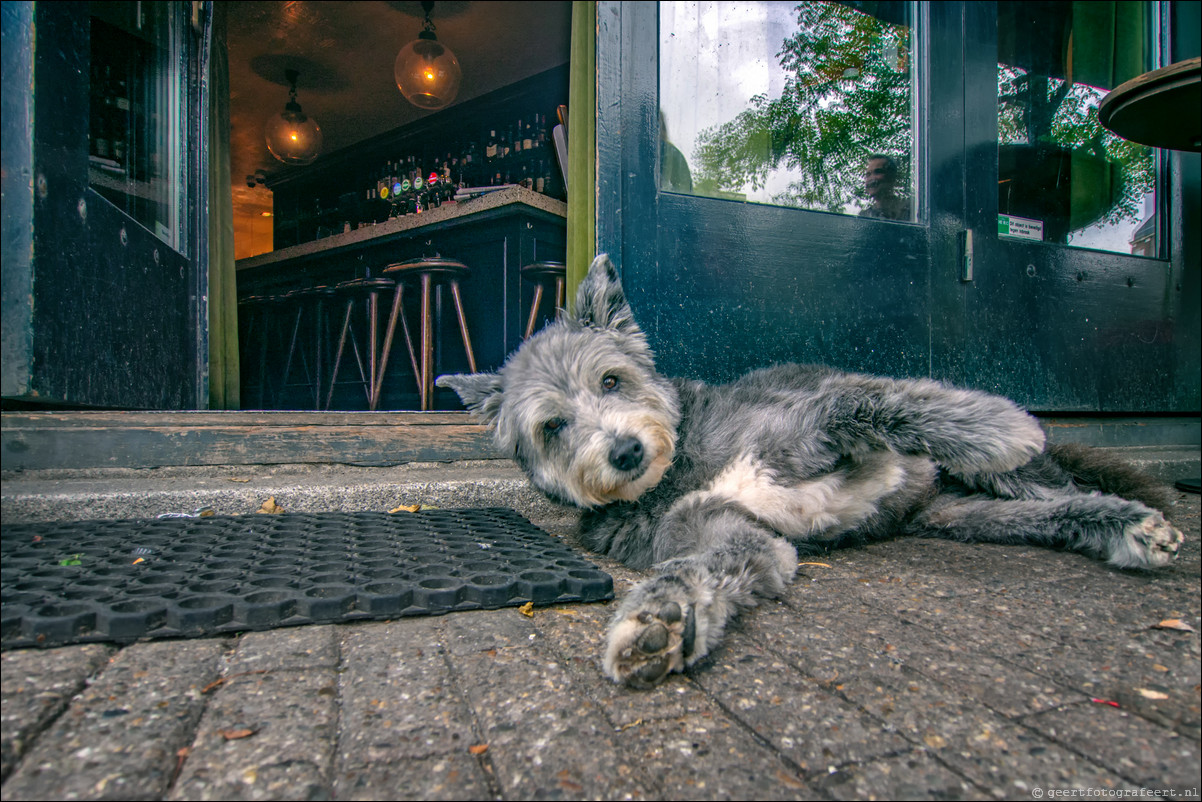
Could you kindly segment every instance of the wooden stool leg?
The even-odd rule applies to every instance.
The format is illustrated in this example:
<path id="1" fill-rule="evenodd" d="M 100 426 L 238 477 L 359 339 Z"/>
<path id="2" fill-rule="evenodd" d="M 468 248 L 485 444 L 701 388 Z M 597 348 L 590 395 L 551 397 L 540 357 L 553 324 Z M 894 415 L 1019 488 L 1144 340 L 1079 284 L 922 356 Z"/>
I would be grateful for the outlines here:
<path id="1" fill-rule="evenodd" d="M 327 312 L 324 300 L 319 296 L 315 303 L 315 326 L 314 343 L 315 347 L 314 356 L 315 365 L 314 386 L 314 410 L 320 410 L 321 406 L 322 373 L 326 344 L 324 338 L 326 327 L 326 318 Z"/>
<path id="2" fill-rule="evenodd" d="M 468 360 L 470 369 L 473 373 L 477 372 L 477 368 L 469 335 L 458 282 L 456 279 L 452 278 L 449 282 L 456 310 L 460 331 Z"/>
<path id="3" fill-rule="evenodd" d="M 566 300 L 565 296 L 566 290 L 566 284 L 564 276 L 556 276 L 555 280 L 556 294 L 555 300 L 556 318 L 558 318 L 560 311 L 566 309 Z"/>
<path id="4" fill-rule="evenodd" d="M 325 405 L 325 409 L 328 410 L 331 404 L 341 360 L 344 350 L 351 319 L 354 301 L 352 299 L 347 302 L 343 325 L 341 331 L 338 347 L 330 378 L 329 389 L 326 399 Z"/>
<path id="5" fill-rule="evenodd" d="M 432 316 L 432 277 L 428 274 L 422 274 L 420 278 L 421 282 L 421 316 L 420 320 L 421 364 L 421 388 L 420 395 L 421 409 L 425 411 L 429 410 L 432 399 L 433 389 L 433 372 L 432 367 L 433 357 Z"/>
<path id="6" fill-rule="evenodd" d="M 369 293 L 367 304 L 368 326 L 368 366 L 366 386 L 366 393 L 369 411 L 375 411 L 377 402 L 375 377 L 377 372 L 378 312 L 379 300 L 379 293 L 374 290 Z"/>
<path id="7" fill-rule="evenodd" d="M 534 296 L 532 302 L 531 309 L 524 337 L 527 339 L 533 334 L 537 322 L 538 314 L 542 299 L 543 289 L 541 282 L 535 284 Z"/>
<path id="8" fill-rule="evenodd" d="M 403 301 L 403 286 L 398 283 L 395 290 L 392 308 L 387 326 L 378 372 L 373 376 L 373 402 L 370 406 L 370 411 L 376 411 L 384 377 L 388 364 L 398 315 L 401 309 Z"/>

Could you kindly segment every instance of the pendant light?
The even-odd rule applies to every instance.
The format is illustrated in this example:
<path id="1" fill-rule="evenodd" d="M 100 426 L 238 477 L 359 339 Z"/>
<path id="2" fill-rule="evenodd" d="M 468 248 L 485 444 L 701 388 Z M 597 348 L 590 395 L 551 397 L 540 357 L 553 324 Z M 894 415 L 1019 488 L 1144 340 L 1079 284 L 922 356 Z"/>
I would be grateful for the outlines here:
<path id="1" fill-rule="evenodd" d="M 316 122 L 305 114 L 296 100 L 296 85 L 299 74 L 296 70 L 285 70 L 285 75 L 290 85 L 289 100 L 284 109 L 269 120 L 265 129 L 266 144 L 272 155 L 279 161 L 289 165 L 306 165 L 312 163 L 321 152 L 323 141 L 322 133 Z"/>
<path id="2" fill-rule="evenodd" d="M 398 54 L 394 67 L 394 76 L 399 89 L 408 101 L 417 107 L 428 110 L 437 110 L 449 105 L 455 98 L 458 92 L 462 76 L 461 68 L 453 52 L 437 40 L 430 16 L 434 3 L 425 0 L 421 5 L 425 11 L 424 27 L 416 39 L 404 46 Z"/>

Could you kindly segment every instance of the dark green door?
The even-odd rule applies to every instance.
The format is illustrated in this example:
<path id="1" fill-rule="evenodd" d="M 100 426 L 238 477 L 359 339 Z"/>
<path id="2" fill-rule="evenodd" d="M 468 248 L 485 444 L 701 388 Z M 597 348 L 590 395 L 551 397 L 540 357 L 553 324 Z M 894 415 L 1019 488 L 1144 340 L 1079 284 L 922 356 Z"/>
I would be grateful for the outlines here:
<path id="1" fill-rule="evenodd" d="M 1180 275 L 1166 234 L 1168 162 L 1129 156 L 1143 185 L 1124 194 L 1119 168 L 1089 162 L 1115 160 L 1111 144 L 1084 122 L 1095 94 L 1125 79 L 1118 64 L 1108 75 L 1071 73 L 1074 62 L 1016 54 L 1012 39 L 1044 24 L 1046 40 L 1080 55 L 1100 21 L 1074 22 L 1071 13 L 1039 16 L 1041 8 L 1115 4 L 1029 4 L 1019 20 L 1012 5 L 972 3 L 602 3 L 599 7 L 599 248 L 616 256 L 637 316 L 667 373 L 719 382 L 775 361 L 820 362 L 851 370 L 944 379 L 1009 395 L 1034 409 L 1117 411 L 1197 409 L 1197 381 L 1180 381 L 1181 335 L 1172 333 Z M 1068 196 L 1069 212 L 1023 205 L 1040 192 L 1017 184 L 1041 166 Z M 1135 5 L 1143 25 L 1141 58 L 1152 59 L 1160 43 L 1156 4 Z M 1112 193 L 1096 209 L 1071 209 L 1100 185 Z M 1039 150 L 1018 148 L 1020 134 L 1062 153 L 1059 163 Z M 1097 220 L 1122 223 L 1118 234 L 1089 230 Z M 1039 103 L 1005 98 L 1017 87 Z M 1034 122 L 1039 130 L 1021 133 L 1017 122 Z"/>

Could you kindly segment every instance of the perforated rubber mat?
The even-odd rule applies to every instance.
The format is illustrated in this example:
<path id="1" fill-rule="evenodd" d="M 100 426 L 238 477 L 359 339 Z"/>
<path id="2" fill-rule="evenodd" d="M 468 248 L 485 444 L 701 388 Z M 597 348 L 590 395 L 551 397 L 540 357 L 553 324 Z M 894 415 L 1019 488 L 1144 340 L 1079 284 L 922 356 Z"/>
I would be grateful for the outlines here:
<path id="1" fill-rule="evenodd" d="M 145 638 L 189 637 L 312 623 L 391 618 L 518 605 L 612 599 L 612 578 L 511 509 L 424 510 L 416 513 L 334 513 L 222 516 L 191 518 L 6 524 L 1 532 L 2 648 L 98 641 L 127 642 Z"/>

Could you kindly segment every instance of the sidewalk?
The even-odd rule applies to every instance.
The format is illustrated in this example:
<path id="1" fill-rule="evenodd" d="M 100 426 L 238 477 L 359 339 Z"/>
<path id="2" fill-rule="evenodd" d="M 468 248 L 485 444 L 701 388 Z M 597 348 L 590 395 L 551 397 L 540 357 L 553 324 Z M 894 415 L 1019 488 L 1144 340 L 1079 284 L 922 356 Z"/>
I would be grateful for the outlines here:
<path id="1" fill-rule="evenodd" d="M 1079 556 L 1027 548 L 902 540 L 836 553 L 805 566 L 785 597 L 746 616 L 719 651 L 699 667 L 651 692 L 630 692 L 603 679 L 597 664 L 611 604 L 588 604 L 461 613 L 387 622 L 305 627 L 198 640 L 16 651 L 3 653 L 3 799 L 583 799 L 1042 798 L 1070 788 L 1096 796 L 1159 788 L 1197 799 L 1200 767 L 1200 497 L 1182 494 L 1170 515 L 1187 536 L 1179 562 L 1161 573 L 1119 572 Z M 524 500 L 523 512 L 557 536 L 568 536 L 569 523 Z M 619 597 L 639 575 L 591 554 L 590 559 L 614 576 Z M 499 495 L 526 500 L 523 491 L 509 487 Z"/>

